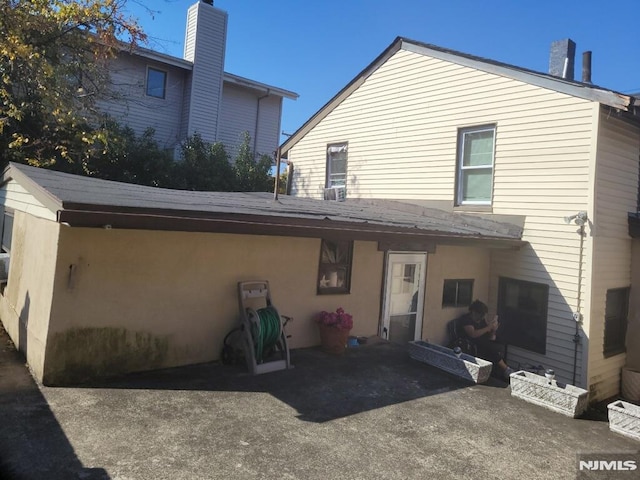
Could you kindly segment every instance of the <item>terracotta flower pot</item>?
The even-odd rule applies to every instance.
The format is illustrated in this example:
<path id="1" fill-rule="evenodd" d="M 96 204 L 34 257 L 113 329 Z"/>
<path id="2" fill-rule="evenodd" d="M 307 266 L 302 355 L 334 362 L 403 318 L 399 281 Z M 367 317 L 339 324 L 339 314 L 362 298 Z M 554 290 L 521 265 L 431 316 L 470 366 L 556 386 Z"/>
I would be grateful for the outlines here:
<path id="1" fill-rule="evenodd" d="M 344 353 L 348 339 L 350 330 L 346 330 L 320 324 L 319 326 L 322 350 L 327 353 L 338 355 Z"/>

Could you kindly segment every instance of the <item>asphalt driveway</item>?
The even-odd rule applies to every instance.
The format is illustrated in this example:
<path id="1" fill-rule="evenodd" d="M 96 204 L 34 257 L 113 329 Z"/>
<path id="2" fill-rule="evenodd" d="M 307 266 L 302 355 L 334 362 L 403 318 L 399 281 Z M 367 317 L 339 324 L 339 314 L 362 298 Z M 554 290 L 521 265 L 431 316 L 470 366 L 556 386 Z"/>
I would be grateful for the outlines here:
<path id="1" fill-rule="evenodd" d="M 1 478 L 66 480 L 73 479 L 155 480 L 160 479 L 515 479 L 576 479 L 579 454 L 616 454 L 636 460 L 639 443 L 609 431 L 607 423 L 593 414 L 591 419 L 571 419 L 512 398 L 508 387 L 500 382 L 475 387 L 409 358 L 404 348 L 384 343 L 353 348 L 341 357 L 331 357 L 314 348 L 292 351 L 294 369 L 252 377 L 242 368 L 210 364 L 134 375 L 75 388 L 37 387 L 19 355 L 2 332 L 0 358 Z M 636 478 L 632 472 L 590 472 L 585 478 Z"/>

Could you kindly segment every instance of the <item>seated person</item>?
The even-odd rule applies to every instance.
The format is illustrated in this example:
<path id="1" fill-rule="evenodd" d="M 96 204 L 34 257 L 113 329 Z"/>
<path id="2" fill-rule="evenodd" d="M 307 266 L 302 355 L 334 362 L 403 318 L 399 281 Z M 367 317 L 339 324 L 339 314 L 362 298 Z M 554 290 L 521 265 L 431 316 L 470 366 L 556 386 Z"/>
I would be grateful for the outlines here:
<path id="1" fill-rule="evenodd" d="M 476 346 L 478 357 L 489 361 L 500 368 L 503 376 L 508 380 L 510 375 L 514 371 L 504 362 L 503 355 L 503 347 L 494 341 L 495 337 L 495 333 L 499 326 L 497 321 L 488 326 L 485 319 L 488 309 L 484 303 L 476 299 L 469 307 L 469 312 L 456 319 L 457 327 L 462 330 L 471 343 Z"/>

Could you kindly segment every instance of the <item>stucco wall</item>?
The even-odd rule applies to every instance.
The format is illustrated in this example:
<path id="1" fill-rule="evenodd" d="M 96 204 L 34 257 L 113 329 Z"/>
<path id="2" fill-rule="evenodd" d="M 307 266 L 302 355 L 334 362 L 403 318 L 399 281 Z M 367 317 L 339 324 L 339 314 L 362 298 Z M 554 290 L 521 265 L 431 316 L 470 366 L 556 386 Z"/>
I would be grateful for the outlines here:
<path id="1" fill-rule="evenodd" d="M 448 246 L 438 246 L 435 253 L 428 256 L 425 301 L 425 309 L 423 323 L 423 337 L 431 342 L 439 344 L 445 344 L 449 341 L 445 330 L 447 322 L 466 312 L 467 308 L 442 307 L 443 288 L 445 279 L 474 279 L 473 298 L 488 303 L 489 294 L 490 266 L 490 250 L 478 248 L 468 248 Z M 489 313 L 495 314 L 495 306 Z"/>
<path id="2" fill-rule="evenodd" d="M 51 307 L 56 259 L 56 253 L 59 224 L 16 210 L 14 216 L 12 245 L 8 283 L 0 295 L 0 317 L 5 328 L 14 343 L 26 356 L 28 364 L 38 379 L 42 378 L 45 359 L 44 353 Z"/>
<path id="3" fill-rule="evenodd" d="M 274 304 L 283 315 L 293 316 L 294 320 L 287 328 L 292 348 L 312 346 L 319 342 L 317 330 L 311 319 L 316 312 L 341 306 L 354 315 L 355 324 L 352 335 L 374 335 L 377 331 L 380 303 L 371 300 L 380 296 L 383 256 L 374 242 L 355 242 L 351 293 L 347 295 L 316 296 L 316 281 L 320 244 L 319 239 L 168 232 L 86 229 L 62 227 L 59 255 L 44 382 L 52 384 L 76 380 L 92 376 L 218 360 L 224 336 L 238 323 L 237 281 L 269 279 Z"/>

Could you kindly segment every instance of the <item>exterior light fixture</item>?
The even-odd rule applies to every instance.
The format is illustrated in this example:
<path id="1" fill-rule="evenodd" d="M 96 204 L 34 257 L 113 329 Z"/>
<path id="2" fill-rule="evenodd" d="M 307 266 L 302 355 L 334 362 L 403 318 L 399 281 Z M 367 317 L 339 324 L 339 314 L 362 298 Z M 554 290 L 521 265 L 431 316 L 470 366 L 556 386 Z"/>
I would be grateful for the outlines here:
<path id="1" fill-rule="evenodd" d="M 581 211 L 576 214 L 564 217 L 564 222 L 567 224 L 571 224 L 573 221 L 576 225 L 581 226 L 585 225 L 588 219 L 588 216 L 586 211 Z"/>

